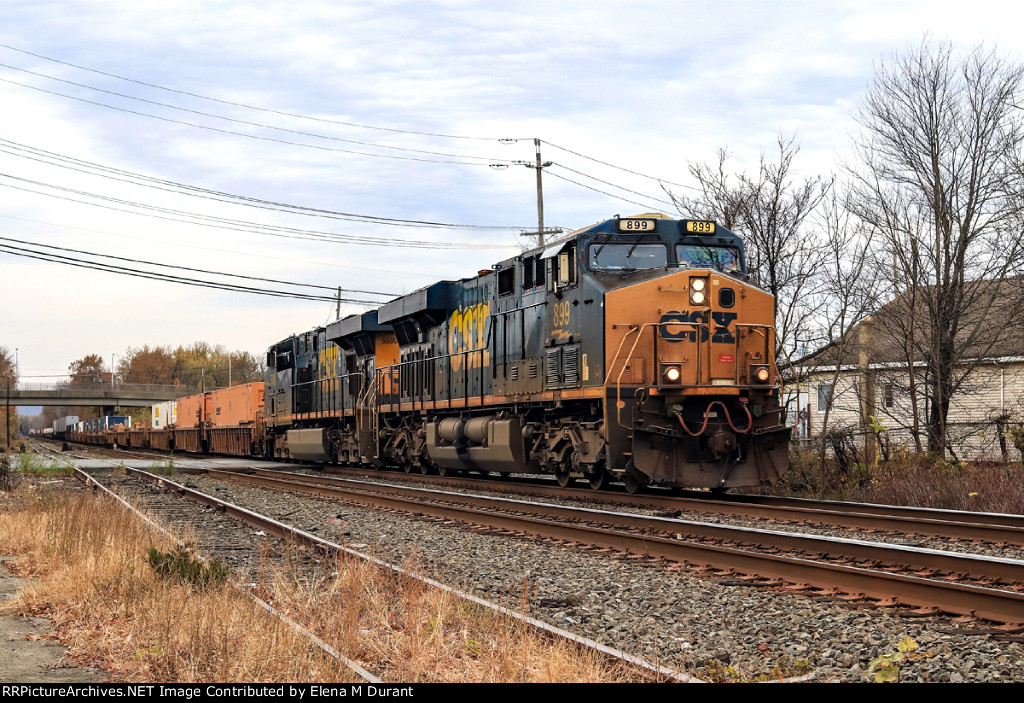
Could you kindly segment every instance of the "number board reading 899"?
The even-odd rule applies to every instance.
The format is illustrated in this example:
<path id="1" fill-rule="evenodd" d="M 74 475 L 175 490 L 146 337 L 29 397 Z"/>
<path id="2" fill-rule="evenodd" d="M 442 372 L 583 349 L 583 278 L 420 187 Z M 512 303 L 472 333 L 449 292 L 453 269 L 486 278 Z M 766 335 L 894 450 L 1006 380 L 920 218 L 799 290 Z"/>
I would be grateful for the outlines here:
<path id="1" fill-rule="evenodd" d="M 618 220 L 618 232 L 653 232 L 656 228 L 656 220 L 652 219 L 627 218 Z"/>
<path id="2" fill-rule="evenodd" d="M 706 234 L 714 234 L 716 227 L 715 223 L 710 221 L 695 221 L 689 220 L 685 222 L 685 229 L 687 233 Z"/>

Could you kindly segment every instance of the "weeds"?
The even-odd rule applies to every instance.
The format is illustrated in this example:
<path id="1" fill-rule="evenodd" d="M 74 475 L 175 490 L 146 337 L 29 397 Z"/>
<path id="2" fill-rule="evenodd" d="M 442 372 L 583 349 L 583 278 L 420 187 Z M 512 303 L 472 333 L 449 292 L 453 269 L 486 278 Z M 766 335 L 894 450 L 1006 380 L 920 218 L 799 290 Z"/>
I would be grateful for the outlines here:
<path id="1" fill-rule="evenodd" d="M 155 547 L 150 547 L 147 554 L 147 561 L 157 574 L 167 579 L 176 579 L 179 583 L 190 584 L 196 587 L 205 588 L 213 584 L 219 585 L 226 582 L 228 573 L 220 559 L 215 559 L 205 563 L 193 555 L 187 546 L 179 545 L 169 552 L 162 551 Z"/>
<path id="2" fill-rule="evenodd" d="M 46 459 L 34 452 L 26 452 L 18 455 L 18 471 L 23 474 L 39 477 L 68 476 L 72 475 L 73 471 L 69 465 L 57 463 Z"/>
<path id="3" fill-rule="evenodd" d="M 173 454 L 163 461 L 154 461 L 148 468 L 149 472 L 156 475 L 171 476 L 175 475 L 175 467 Z"/>
<path id="4" fill-rule="evenodd" d="M 820 458 L 816 452 L 793 448 L 790 470 L 779 483 L 767 490 L 773 494 L 960 510 L 1015 513 L 1024 513 L 1024 465 L 989 462 L 958 462 L 946 460 L 934 460 L 923 454 L 893 453 L 890 458 L 871 465 L 858 461 L 848 462 L 845 468 L 829 456 L 822 473 Z"/>
<path id="5" fill-rule="evenodd" d="M 703 676 L 706 680 L 717 683 L 744 683 L 780 681 L 789 678 L 803 676 L 813 671 L 813 666 L 807 658 L 799 660 L 787 660 L 773 666 L 767 672 L 759 674 L 746 674 L 717 660 L 709 660 L 703 663 Z"/>
<path id="6" fill-rule="evenodd" d="M 919 646 L 916 641 L 908 636 L 898 642 L 896 650 L 889 654 L 879 656 L 873 660 L 864 676 L 873 676 L 874 681 L 879 683 L 898 682 L 900 666 L 905 662 L 915 659 L 935 657 L 933 653 L 915 653 Z"/>

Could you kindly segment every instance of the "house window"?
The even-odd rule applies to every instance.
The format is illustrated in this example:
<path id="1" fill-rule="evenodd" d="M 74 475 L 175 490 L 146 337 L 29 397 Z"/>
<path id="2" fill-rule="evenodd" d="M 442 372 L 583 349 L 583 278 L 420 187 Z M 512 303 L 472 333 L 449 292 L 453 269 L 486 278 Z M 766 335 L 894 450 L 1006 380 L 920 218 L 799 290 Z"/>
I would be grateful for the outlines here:
<path id="1" fill-rule="evenodd" d="M 832 387 L 827 384 L 822 384 L 817 386 L 817 411 L 825 411 L 831 406 L 832 398 Z"/>
<path id="2" fill-rule="evenodd" d="M 894 407 L 894 389 L 893 384 L 889 383 L 883 386 L 883 404 L 885 408 L 890 408 Z"/>

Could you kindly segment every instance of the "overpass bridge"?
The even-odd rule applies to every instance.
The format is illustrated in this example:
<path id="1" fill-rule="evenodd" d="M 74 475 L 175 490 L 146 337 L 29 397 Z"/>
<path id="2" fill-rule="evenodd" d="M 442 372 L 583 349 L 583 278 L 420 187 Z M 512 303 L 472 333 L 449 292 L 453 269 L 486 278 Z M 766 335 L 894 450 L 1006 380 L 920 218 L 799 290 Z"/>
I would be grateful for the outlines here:
<path id="1" fill-rule="evenodd" d="M 96 406 L 106 408 L 133 407 L 147 407 L 197 392 L 178 386 L 138 384 L 115 384 L 91 383 L 78 385 L 61 384 L 50 386 L 30 384 L 19 384 L 8 387 L 0 385 L 0 405 L 19 406 Z"/>

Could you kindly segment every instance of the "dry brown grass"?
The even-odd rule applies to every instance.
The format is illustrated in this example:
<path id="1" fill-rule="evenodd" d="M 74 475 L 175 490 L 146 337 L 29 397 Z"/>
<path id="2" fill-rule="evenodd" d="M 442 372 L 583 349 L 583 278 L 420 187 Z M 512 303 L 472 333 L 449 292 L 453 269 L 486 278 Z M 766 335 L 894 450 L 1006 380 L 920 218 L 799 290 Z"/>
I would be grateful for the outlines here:
<path id="1" fill-rule="evenodd" d="M 870 465 L 858 463 L 843 467 L 831 456 L 822 472 L 818 456 L 812 452 L 796 451 L 791 454 L 791 468 L 782 481 L 768 490 L 772 494 L 851 501 L 985 512 L 1024 513 L 1024 467 L 1021 463 L 969 462 L 961 463 L 931 459 L 924 455 L 902 455 Z"/>
<path id="2" fill-rule="evenodd" d="M 167 551 L 174 545 L 145 528 L 139 519 L 105 501 L 88 496 L 34 490 L 26 486 L 0 506 L 0 553 L 19 554 L 18 571 L 36 577 L 5 610 L 45 615 L 52 619 L 61 642 L 71 648 L 69 656 L 110 671 L 113 680 L 133 682 L 217 682 L 354 681 L 350 670 L 326 656 L 232 587 L 196 588 L 158 578 L 145 559 L 145 552 L 151 545 Z M 336 565 L 336 572 L 305 584 L 286 572 L 266 566 L 259 577 L 261 596 L 316 633 L 343 654 L 357 660 L 386 681 L 418 682 L 433 681 L 525 682 L 624 681 L 631 675 L 572 645 L 551 642 L 513 619 L 498 617 L 480 607 L 369 564 L 346 561 Z"/>

